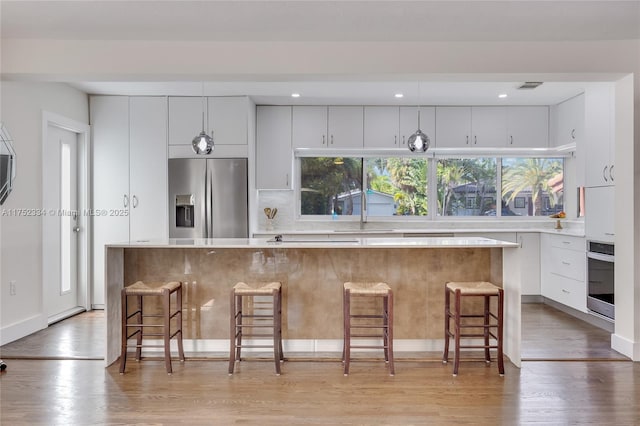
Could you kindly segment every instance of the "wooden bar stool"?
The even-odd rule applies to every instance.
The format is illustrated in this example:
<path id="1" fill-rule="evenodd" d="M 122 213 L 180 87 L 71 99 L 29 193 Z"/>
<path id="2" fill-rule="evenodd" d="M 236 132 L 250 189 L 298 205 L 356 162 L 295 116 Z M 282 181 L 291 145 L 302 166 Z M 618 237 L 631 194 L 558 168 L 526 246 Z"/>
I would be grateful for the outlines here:
<path id="1" fill-rule="evenodd" d="M 128 342 L 130 338 L 136 336 L 136 360 L 141 360 L 142 347 L 164 347 L 164 352 L 165 367 L 168 374 L 172 374 L 170 340 L 175 337 L 177 338 L 179 356 L 180 362 L 184 361 L 182 322 L 182 282 L 171 282 L 157 286 L 153 286 L 139 281 L 130 286 L 123 288 L 121 292 L 122 306 L 122 336 L 121 351 L 120 374 L 125 373 Z M 148 296 L 161 297 L 162 313 L 158 314 L 145 314 L 143 310 L 143 298 Z M 162 336 L 164 345 L 143 344 L 143 336 Z M 129 297 L 135 297 L 137 301 L 136 311 L 129 313 Z M 145 323 L 145 318 L 161 318 L 163 323 Z M 175 310 L 171 310 L 171 294 L 176 294 Z M 162 328 L 160 332 L 149 333 L 144 330 L 150 328 Z M 175 317 L 175 331 L 171 332 L 171 322 Z M 134 331 L 129 333 L 130 329 Z"/>
<path id="2" fill-rule="evenodd" d="M 344 282 L 343 301 L 344 335 L 343 354 L 344 372 L 345 376 L 349 374 L 351 348 L 384 349 L 385 362 L 389 364 L 390 375 L 395 375 L 393 352 L 393 294 L 391 289 L 386 283 L 378 282 Z M 383 305 L 382 314 L 351 314 L 351 302 L 352 296 L 359 297 L 382 297 Z M 382 338 L 382 345 L 352 345 L 351 338 Z M 353 334 L 351 329 L 380 329 L 382 334 Z"/>
<path id="3" fill-rule="evenodd" d="M 236 359 L 241 361 L 241 348 L 273 348 L 276 374 L 281 375 L 280 361 L 284 361 L 282 342 L 281 307 L 281 282 L 246 283 L 238 282 L 231 291 L 230 316 L 230 346 L 229 375 L 233 374 Z M 273 338 L 273 344 L 243 344 L 242 338 Z M 252 309 L 243 310 L 243 297 L 249 297 L 253 304 Z M 255 296 L 268 296 L 272 297 L 271 303 L 262 303 L 255 300 Z M 271 329 L 271 333 L 254 333 L 254 329 L 267 329 Z M 245 328 L 249 329 L 251 333 L 244 333 Z M 244 322 L 247 318 L 250 322 Z"/>
<path id="4" fill-rule="evenodd" d="M 452 337 L 455 343 L 453 376 L 457 376 L 460 359 L 460 348 L 467 348 L 484 349 L 485 361 L 490 364 L 490 349 L 497 349 L 497 355 L 499 374 L 504 376 L 503 343 L 503 324 L 504 296 L 503 289 L 489 282 L 448 282 L 445 286 L 445 342 L 443 358 L 443 363 L 448 363 L 449 342 Z M 461 308 L 462 298 L 467 296 L 483 297 L 484 301 L 484 312 L 480 314 L 463 314 Z M 464 338 L 476 338 L 483 337 L 483 345 L 472 344 L 461 345 L 460 340 Z M 491 297 L 497 297 L 497 313 L 491 312 L 490 301 Z M 463 324 L 464 318 L 482 318 L 482 323 L 477 322 L 473 323 L 467 321 Z M 455 310 L 451 311 L 450 295 L 454 293 L 455 303 Z M 452 317 L 454 321 L 454 332 L 450 331 L 450 321 Z M 481 329 L 482 333 L 471 331 L 474 329 Z M 467 329 L 471 330 L 467 333 L 462 331 Z"/>

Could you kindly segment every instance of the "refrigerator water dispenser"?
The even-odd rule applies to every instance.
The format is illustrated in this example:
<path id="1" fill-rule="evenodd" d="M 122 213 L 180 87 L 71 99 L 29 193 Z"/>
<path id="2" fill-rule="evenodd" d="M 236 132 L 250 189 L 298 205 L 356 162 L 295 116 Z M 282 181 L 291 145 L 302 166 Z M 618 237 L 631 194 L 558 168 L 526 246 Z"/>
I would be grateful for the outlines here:
<path id="1" fill-rule="evenodd" d="M 194 194 L 184 194 L 182 195 L 176 195 L 176 215 L 175 213 L 176 222 L 175 226 L 185 228 L 194 228 Z"/>

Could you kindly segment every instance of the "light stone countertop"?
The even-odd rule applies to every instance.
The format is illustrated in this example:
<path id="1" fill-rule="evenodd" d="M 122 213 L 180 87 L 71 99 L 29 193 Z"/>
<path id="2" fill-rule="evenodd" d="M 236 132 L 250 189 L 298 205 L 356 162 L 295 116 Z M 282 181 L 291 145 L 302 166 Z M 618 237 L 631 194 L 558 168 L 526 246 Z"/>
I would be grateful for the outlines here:
<path id="1" fill-rule="evenodd" d="M 344 239 L 318 240 L 286 238 L 281 242 L 277 242 L 272 238 L 223 238 L 201 239 L 172 239 L 161 241 L 140 241 L 106 245 L 110 248 L 382 248 L 514 248 L 521 247 L 515 243 L 480 237 L 443 237 L 389 238 L 353 238 L 346 235 Z"/>

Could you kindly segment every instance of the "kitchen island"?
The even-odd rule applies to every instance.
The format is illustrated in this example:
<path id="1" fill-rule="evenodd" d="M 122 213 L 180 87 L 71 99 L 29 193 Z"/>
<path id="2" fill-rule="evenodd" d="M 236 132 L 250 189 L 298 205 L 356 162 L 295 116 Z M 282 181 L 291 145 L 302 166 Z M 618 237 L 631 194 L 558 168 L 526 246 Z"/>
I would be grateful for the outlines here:
<path id="1" fill-rule="evenodd" d="M 394 343 L 396 351 L 441 351 L 443 346 L 444 284 L 448 281 L 490 281 L 505 288 L 505 354 L 514 365 L 520 366 L 520 260 L 518 244 L 484 238 L 346 238 L 337 240 L 209 239 L 173 239 L 161 242 L 136 242 L 108 245 L 106 249 L 106 290 L 107 346 L 105 358 L 107 366 L 116 361 L 120 353 L 120 292 L 123 287 L 140 280 L 146 282 L 183 281 L 184 338 L 186 352 L 228 352 L 229 324 L 229 292 L 236 282 L 279 281 L 283 284 L 283 335 L 285 352 L 340 352 L 342 348 L 342 284 L 346 281 L 385 281 L 394 290 Z"/>

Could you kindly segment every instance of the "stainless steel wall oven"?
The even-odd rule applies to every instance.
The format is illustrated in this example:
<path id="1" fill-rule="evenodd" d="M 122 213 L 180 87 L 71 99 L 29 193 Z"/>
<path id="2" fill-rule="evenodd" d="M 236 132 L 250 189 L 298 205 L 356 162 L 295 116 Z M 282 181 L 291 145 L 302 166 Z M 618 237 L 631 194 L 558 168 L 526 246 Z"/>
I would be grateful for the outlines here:
<path id="1" fill-rule="evenodd" d="M 587 308 L 591 311 L 604 316 L 613 320 L 615 318 L 614 299 L 614 245 L 611 244 L 589 241 L 588 246 L 587 259 L 588 279 Z"/>

